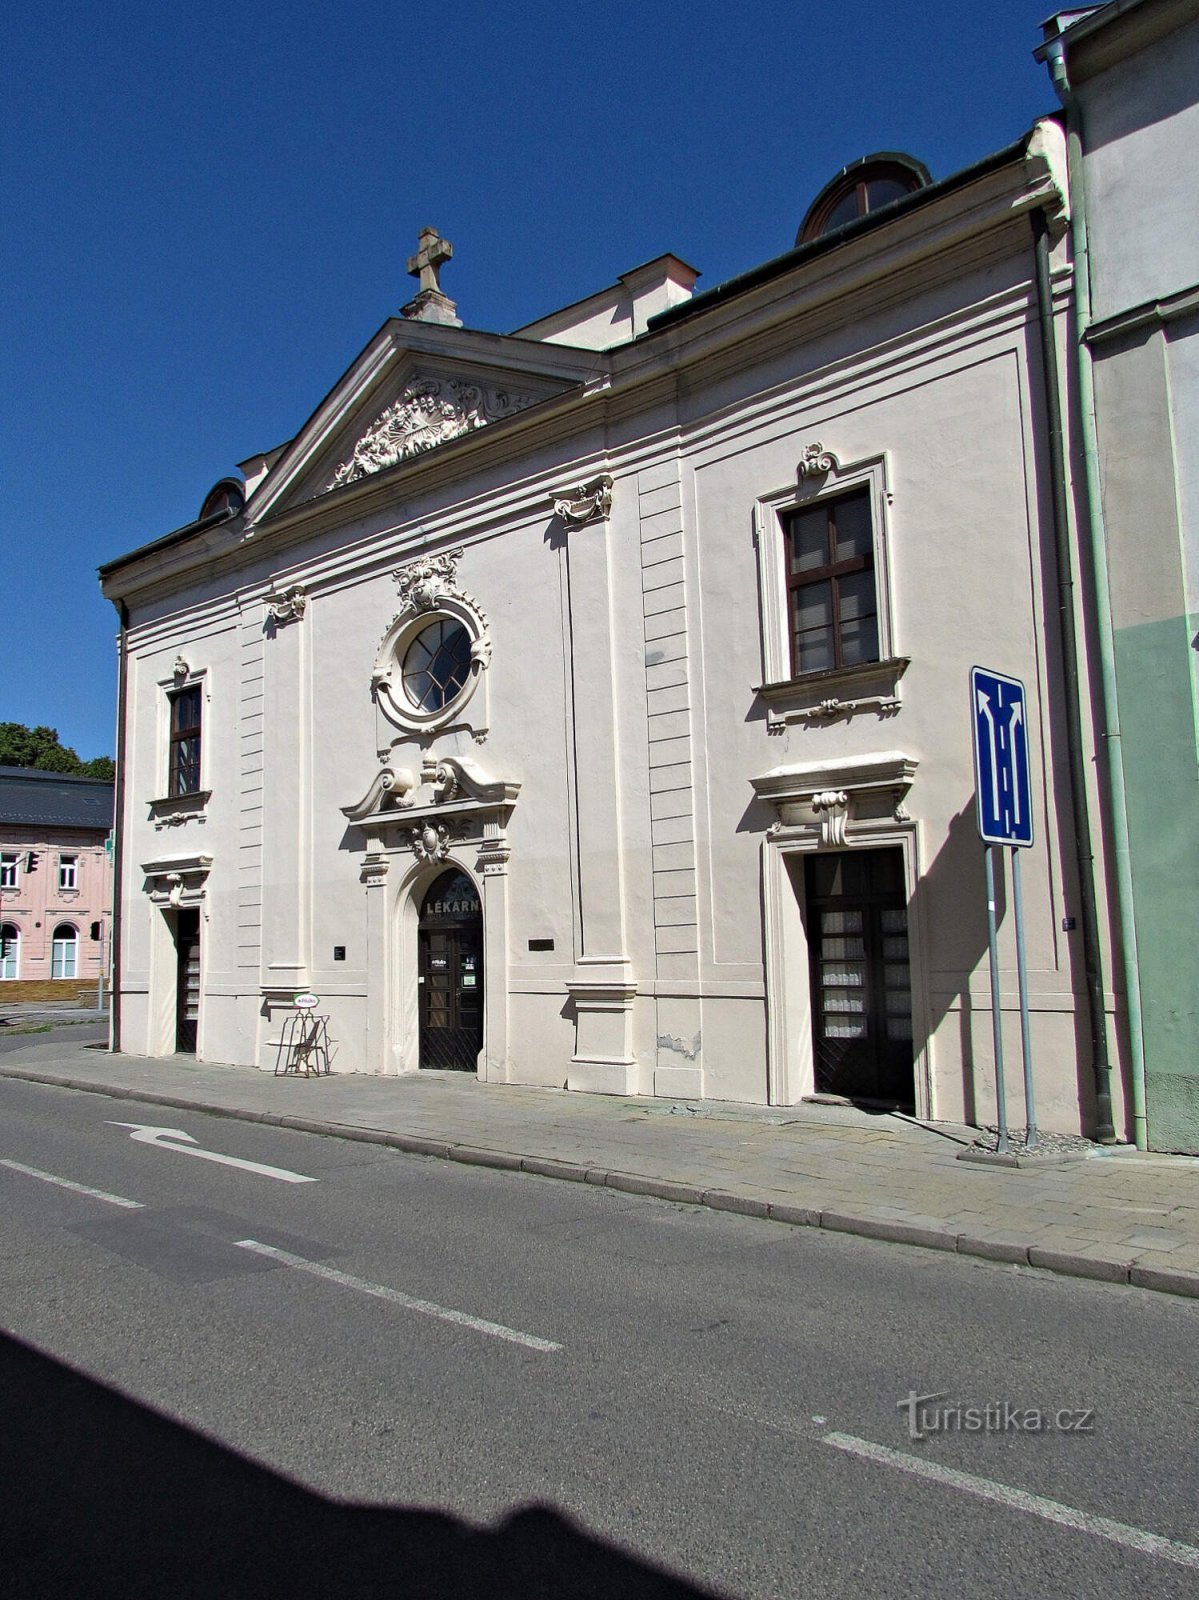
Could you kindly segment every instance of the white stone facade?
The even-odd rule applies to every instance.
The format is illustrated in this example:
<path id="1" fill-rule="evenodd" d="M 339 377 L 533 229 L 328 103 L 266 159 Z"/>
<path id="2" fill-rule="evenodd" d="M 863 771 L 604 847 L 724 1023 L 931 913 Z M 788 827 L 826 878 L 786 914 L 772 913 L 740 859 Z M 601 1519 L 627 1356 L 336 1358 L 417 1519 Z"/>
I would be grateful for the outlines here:
<path id="1" fill-rule="evenodd" d="M 247 466 L 247 505 L 106 567 L 105 591 L 128 607 L 120 1045 L 153 1056 L 175 1047 L 175 915 L 198 907 L 202 956 L 199 1056 L 272 1068 L 279 1008 L 312 988 L 330 1017 L 334 1070 L 392 1074 L 420 1069 L 420 900 L 441 871 L 458 866 L 483 904 L 483 1030 L 477 1070 L 487 1081 L 787 1105 L 816 1090 L 809 856 L 886 849 L 902 874 L 911 986 L 912 1103 L 922 1117 L 992 1121 L 994 1092 L 982 855 L 975 828 L 967 675 L 978 662 L 1024 678 L 1030 695 L 1037 842 L 1023 862 L 1033 1030 L 1043 1126 L 1086 1129 L 1092 1112 L 1076 936 L 1062 926 L 1077 910 L 1061 719 L 1043 391 L 1037 365 L 1030 212 L 1051 215 L 1059 322 L 1070 295 L 1052 123 L 1028 142 L 829 248 L 801 248 L 712 298 L 687 301 L 692 274 L 673 258 L 639 276 L 662 291 L 609 348 L 595 349 L 596 297 L 581 303 L 577 345 L 567 311 L 508 338 L 418 321 L 391 320 L 291 444 Z M 860 489 L 870 504 L 878 659 L 830 672 L 792 675 L 783 530 L 787 515 Z M 414 706 L 402 680 L 407 651 L 429 618 L 460 622 L 471 644 L 467 684 L 443 715 Z M 196 796 L 166 801 L 172 695 L 194 683 L 203 694 L 202 776 Z M 1001 989 L 1011 1104 L 1019 1108 L 1020 1058 L 1012 918 L 1003 907 Z"/>

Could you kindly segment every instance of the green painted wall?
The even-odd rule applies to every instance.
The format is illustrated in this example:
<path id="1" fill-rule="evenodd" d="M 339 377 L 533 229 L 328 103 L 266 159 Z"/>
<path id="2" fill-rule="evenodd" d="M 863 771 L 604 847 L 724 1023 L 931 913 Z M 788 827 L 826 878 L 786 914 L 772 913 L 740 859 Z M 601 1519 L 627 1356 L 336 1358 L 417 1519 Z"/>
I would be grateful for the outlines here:
<path id="1" fill-rule="evenodd" d="M 1194 655 L 1191 642 L 1199 628 L 1199 617 L 1178 616 L 1115 630 L 1115 656 L 1124 754 L 1146 1065 L 1146 1103 L 1150 1149 L 1199 1154 L 1199 756 L 1195 741 Z"/>

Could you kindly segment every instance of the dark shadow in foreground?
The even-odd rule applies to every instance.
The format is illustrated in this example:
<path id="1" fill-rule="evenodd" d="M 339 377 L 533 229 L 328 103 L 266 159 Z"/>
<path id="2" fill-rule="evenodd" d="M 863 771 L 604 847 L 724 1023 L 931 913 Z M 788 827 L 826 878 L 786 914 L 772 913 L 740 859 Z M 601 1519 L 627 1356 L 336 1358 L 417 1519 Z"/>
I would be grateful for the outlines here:
<path id="1" fill-rule="evenodd" d="M 328 1501 L 11 1338 L 0 1334 L 0 1593 L 7 1600 L 90 1600 L 217 1596 L 230 1600 L 275 1596 L 429 1597 L 433 1600 L 542 1596 L 556 1600 L 701 1600 L 704 1592 L 584 1533 L 549 1506 L 529 1506 L 482 1531 L 441 1512 L 355 1507 Z"/>

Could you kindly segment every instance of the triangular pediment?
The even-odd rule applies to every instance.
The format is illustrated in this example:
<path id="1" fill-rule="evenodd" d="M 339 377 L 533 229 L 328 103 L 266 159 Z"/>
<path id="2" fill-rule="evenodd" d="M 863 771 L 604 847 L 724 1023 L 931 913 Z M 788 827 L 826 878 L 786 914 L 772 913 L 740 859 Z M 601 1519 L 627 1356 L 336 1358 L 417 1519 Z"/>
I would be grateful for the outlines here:
<path id="1" fill-rule="evenodd" d="M 385 325 L 256 484 L 246 508 L 248 526 L 372 479 L 469 434 L 503 421 L 595 376 L 597 353 L 554 344 L 394 318 Z"/>

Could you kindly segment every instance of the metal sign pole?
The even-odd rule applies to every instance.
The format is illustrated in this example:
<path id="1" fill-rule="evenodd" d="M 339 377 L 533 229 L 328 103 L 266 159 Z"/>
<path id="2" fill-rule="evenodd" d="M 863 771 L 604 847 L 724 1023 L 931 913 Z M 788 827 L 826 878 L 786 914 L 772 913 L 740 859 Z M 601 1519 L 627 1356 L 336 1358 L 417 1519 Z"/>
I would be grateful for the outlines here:
<path id="1" fill-rule="evenodd" d="M 995 875 L 993 858 L 995 846 L 988 844 L 984 846 L 992 1007 L 998 1129 L 996 1153 L 1006 1153 L 1008 1149 L 1001 1015 L 999 988 L 999 965 L 997 940 Z"/>
<path id="2" fill-rule="evenodd" d="M 1018 975 L 1026 1117 L 1026 1150 L 1036 1149 L 1037 1139 L 1028 1000 L 1021 876 L 1020 848 L 1012 847 L 1012 877 Z"/>

